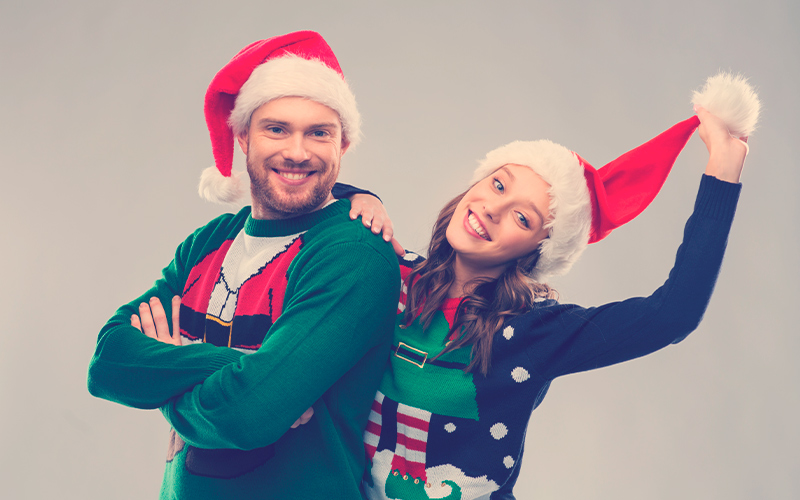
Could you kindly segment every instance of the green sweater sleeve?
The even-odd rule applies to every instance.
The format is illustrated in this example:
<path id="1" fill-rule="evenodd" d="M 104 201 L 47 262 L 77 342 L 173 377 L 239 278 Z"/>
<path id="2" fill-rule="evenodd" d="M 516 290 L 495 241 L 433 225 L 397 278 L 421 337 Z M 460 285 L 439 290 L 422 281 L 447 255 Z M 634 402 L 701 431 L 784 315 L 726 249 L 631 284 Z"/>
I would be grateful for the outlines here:
<path id="1" fill-rule="evenodd" d="M 172 296 L 181 294 L 189 264 L 211 244 L 207 237 L 226 219 L 219 218 L 191 235 L 179 246 L 171 263 L 162 271 L 162 275 L 148 291 L 132 301 L 120 307 L 101 330 L 88 372 L 88 388 L 91 395 L 133 407 L 147 409 L 159 408 L 171 398 L 187 391 L 220 368 L 239 359 L 241 353 L 232 349 L 217 347 L 210 344 L 196 344 L 185 346 L 174 346 L 149 338 L 130 325 L 131 316 L 138 313 L 138 304 L 158 296 L 170 318 Z"/>
<path id="2" fill-rule="evenodd" d="M 165 417 L 187 443 L 203 448 L 253 449 L 274 443 L 288 430 L 293 422 L 372 349 L 390 339 L 398 295 L 399 271 L 396 260 L 387 244 L 364 230 L 358 240 L 327 240 L 320 238 L 297 256 L 290 267 L 283 313 L 273 325 L 259 350 L 219 370 L 189 392 L 172 400 L 161 409 Z"/>

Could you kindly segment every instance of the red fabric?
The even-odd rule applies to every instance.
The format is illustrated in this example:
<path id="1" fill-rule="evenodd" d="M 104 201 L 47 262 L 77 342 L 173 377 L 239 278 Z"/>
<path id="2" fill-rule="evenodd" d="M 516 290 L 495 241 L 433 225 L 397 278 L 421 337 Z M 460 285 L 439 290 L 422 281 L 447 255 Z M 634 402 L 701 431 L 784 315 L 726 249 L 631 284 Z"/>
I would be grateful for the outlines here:
<path id="1" fill-rule="evenodd" d="M 300 31 L 255 42 L 242 49 L 236 56 L 217 73 L 208 88 L 205 98 L 204 110 L 216 165 L 223 176 L 228 178 L 231 174 L 234 146 L 232 132 L 227 123 L 239 91 L 256 67 L 269 60 L 288 54 L 293 54 L 309 59 L 319 60 L 342 75 L 340 66 L 331 48 L 318 33 L 311 31 Z"/>
<path id="2" fill-rule="evenodd" d="M 599 169 L 593 167 L 578 155 L 583 166 L 592 204 L 592 224 L 589 243 L 600 241 L 614 229 L 628 222 L 640 214 L 654 199 L 663 185 L 676 159 L 699 124 L 698 116 L 693 117 L 677 124 L 644 144 L 626 153 Z"/>

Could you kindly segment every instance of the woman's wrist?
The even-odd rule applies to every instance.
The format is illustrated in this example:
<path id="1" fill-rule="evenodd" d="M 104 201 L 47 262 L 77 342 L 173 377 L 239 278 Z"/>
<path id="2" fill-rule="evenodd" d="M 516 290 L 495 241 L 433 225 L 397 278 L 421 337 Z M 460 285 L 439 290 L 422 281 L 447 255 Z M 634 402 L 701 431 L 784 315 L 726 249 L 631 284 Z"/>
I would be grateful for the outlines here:
<path id="1" fill-rule="evenodd" d="M 706 169 L 706 174 L 727 182 L 740 183 L 741 174 L 747 153 L 747 148 L 746 144 L 739 140 L 731 137 L 727 143 L 718 147 L 709 148 L 709 158 Z"/>

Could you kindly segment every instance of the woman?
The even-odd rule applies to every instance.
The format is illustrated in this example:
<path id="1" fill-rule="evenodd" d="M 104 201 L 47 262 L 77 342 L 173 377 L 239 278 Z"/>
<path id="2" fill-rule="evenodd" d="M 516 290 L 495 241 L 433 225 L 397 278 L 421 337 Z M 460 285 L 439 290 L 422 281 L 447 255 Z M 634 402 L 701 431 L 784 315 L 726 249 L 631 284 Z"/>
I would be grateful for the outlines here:
<path id="1" fill-rule="evenodd" d="M 409 256 L 401 267 L 404 283 L 390 364 L 376 397 L 365 437 L 370 472 L 363 485 L 369 498 L 422 499 L 512 498 L 512 488 L 518 475 L 527 424 L 532 411 L 542 400 L 554 378 L 639 357 L 681 340 L 696 328 L 708 303 L 722 258 L 740 187 L 738 182 L 748 148 L 745 142 L 731 136 L 725 123 L 702 107 L 696 107 L 700 136 L 709 150 L 709 159 L 695 207 L 668 281 L 650 296 L 589 308 L 558 303 L 544 279 L 568 270 L 588 242 L 598 240 L 639 213 L 655 195 L 664 178 L 630 186 L 591 186 L 598 172 L 565 149 L 546 141 L 510 144 L 490 153 L 476 173 L 476 184 L 444 206 L 435 224 L 426 262 Z M 661 162 L 663 177 L 696 125 L 677 126 L 653 141 L 633 151 L 609 165 L 620 176 L 637 177 L 629 169 L 644 157 Z M 578 183 L 589 181 L 589 201 L 582 200 Z M 658 148 L 681 135 L 671 154 Z M 643 190 L 650 191 L 644 201 L 635 199 Z M 636 206 L 619 209 L 629 201 Z"/>
<path id="2" fill-rule="evenodd" d="M 759 103 L 742 79 L 722 82 L 741 86 L 734 91 L 752 97 L 752 109 L 745 120 L 721 119 L 698 105 L 695 116 L 597 171 L 572 152 L 548 141 L 513 143 L 489 153 L 476 173 L 473 186 L 444 206 L 435 224 L 427 261 L 410 253 L 400 260 L 404 280 L 389 367 L 375 399 L 364 439 L 369 464 L 363 487 L 368 498 L 423 499 L 513 498 L 512 489 L 518 475 L 527 423 L 532 411 L 540 404 L 554 378 L 639 357 L 681 340 L 697 327 L 712 292 L 741 186 L 738 182 L 747 152 L 746 137 L 754 127 Z M 544 280 L 569 269 L 589 242 L 597 241 L 641 212 L 655 197 L 680 150 L 697 126 L 710 155 L 697 200 L 669 279 L 650 296 L 588 308 L 558 303 Z M 693 100 L 722 116 L 731 116 L 730 110 L 709 86 Z M 363 222 L 378 232 L 383 224 L 380 208 L 354 201 L 354 215 L 364 212 Z M 158 337 L 147 304 L 141 306 L 144 333 L 164 341 L 181 342 L 168 336 Z M 152 314 L 165 324 L 161 305 L 153 303 Z M 300 425 L 312 418 L 309 410 L 294 425 Z"/>

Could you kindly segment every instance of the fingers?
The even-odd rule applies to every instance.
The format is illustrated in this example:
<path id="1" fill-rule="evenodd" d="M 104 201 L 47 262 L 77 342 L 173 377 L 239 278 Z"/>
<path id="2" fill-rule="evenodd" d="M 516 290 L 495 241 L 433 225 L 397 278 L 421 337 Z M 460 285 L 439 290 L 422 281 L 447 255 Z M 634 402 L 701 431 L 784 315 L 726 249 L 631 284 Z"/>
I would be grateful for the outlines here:
<path id="1" fill-rule="evenodd" d="M 405 251 L 403 247 L 396 239 L 397 238 L 392 237 L 391 239 L 391 243 L 394 251 L 397 255 L 401 257 L 405 255 Z"/>
<path id="2" fill-rule="evenodd" d="M 371 231 L 375 234 L 380 234 L 384 228 L 385 222 L 382 216 L 378 216 L 373 214 L 369 222 L 364 222 L 365 226 L 371 228 Z M 363 215 L 362 218 L 363 221 Z"/>
<path id="3" fill-rule="evenodd" d="M 749 152 L 749 150 L 748 137 L 745 137 L 741 138 L 741 137 L 737 139 L 745 146 L 745 160 Z"/>
<path id="4" fill-rule="evenodd" d="M 300 425 L 306 424 L 312 417 L 314 413 L 313 407 L 310 407 L 300 416 L 290 428 L 296 428 Z"/>
<path id="5" fill-rule="evenodd" d="M 700 122 L 697 133 L 708 149 L 709 159 L 705 173 L 727 182 L 738 183 L 740 179 L 745 159 L 749 151 L 749 146 L 746 138 L 735 137 L 731 135 L 723 120 L 698 105 L 694 107 Z"/>
<path id="6" fill-rule="evenodd" d="M 373 196 L 364 194 L 356 194 L 351 197 L 351 209 L 349 213 L 350 217 L 354 220 L 360 216 L 363 224 L 372 231 L 375 235 L 381 235 L 386 242 L 392 241 L 394 234 L 393 224 L 381 202 Z M 404 251 L 395 241 L 393 244 L 396 254 L 403 255 Z"/>
<path id="7" fill-rule="evenodd" d="M 131 317 L 131 326 L 132 326 L 141 332 L 142 331 L 141 324 L 140 320 L 138 315 L 134 314 Z"/>
<path id="8" fill-rule="evenodd" d="M 375 214 L 375 210 L 367 206 L 360 206 L 358 213 L 358 216 L 360 216 L 364 226 L 371 229 L 373 233 L 378 234 L 383 225 L 383 219 Z"/>
<path id="9" fill-rule="evenodd" d="M 181 297 L 177 295 L 173 297 L 171 307 L 172 305 L 172 340 L 175 345 L 181 345 L 180 334 L 180 311 Z"/>
<path id="10" fill-rule="evenodd" d="M 160 341 L 164 341 L 170 337 L 169 326 L 165 311 L 160 301 L 157 297 L 152 297 L 149 303 L 157 335 Z"/>
<path id="11" fill-rule="evenodd" d="M 139 316 L 133 315 L 131 319 L 132 326 L 136 327 L 146 335 L 161 342 L 181 346 L 179 323 L 180 297 L 175 295 L 172 300 L 172 327 L 175 334 L 171 334 L 169 322 L 163 306 L 159 299 L 156 297 L 151 298 L 149 302 L 144 302 L 139 305 Z"/>
<path id="12" fill-rule="evenodd" d="M 146 336 L 156 339 L 158 339 L 156 328 L 154 324 L 150 307 L 148 303 L 142 302 L 139 306 L 139 315 L 141 330 Z"/>
<path id="13" fill-rule="evenodd" d="M 386 218 L 386 220 L 382 221 L 381 230 L 383 237 L 384 241 L 390 242 L 394 235 L 393 229 L 393 225 L 390 219 Z M 376 235 L 377 233 L 373 227 L 373 231 Z"/>

